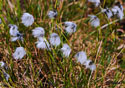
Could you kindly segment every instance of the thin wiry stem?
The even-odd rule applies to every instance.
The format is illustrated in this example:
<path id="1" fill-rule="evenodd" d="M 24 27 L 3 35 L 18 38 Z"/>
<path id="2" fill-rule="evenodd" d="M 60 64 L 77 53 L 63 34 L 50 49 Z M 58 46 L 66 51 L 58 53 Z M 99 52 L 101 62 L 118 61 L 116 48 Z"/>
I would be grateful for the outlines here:
<path id="1" fill-rule="evenodd" d="M 121 19 L 116 19 L 118 20 L 115 20 L 107 24 L 106 24 L 99 28 L 99 29 L 103 29 L 108 26 L 114 23 L 119 21 Z"/>
<path id="2" fill-rule="evenodd" d="M 89 88 L 90 82 L 92 75 L 93 71 L 92 70 L 88 81 L 88 88 Z"/>

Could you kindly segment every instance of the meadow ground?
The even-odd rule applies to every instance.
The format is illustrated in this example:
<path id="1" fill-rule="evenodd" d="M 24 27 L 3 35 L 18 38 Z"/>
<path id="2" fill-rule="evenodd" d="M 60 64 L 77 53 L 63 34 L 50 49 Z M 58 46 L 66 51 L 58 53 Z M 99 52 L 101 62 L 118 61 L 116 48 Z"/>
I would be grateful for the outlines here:
<path id="1" fill-rule="evenodd" d="M 3 88 L 125 88 L 125 51 L 124 47 L 125 39 L 125 19 L 120 20 L 116 22 L 113 21 L 117 20 L 117 17 L 113 17 L 109 20 L 104 13 L 100 13 L 100 9 L 106 7 L 110 8 L 115 4 L 114 0 L 102 0 L 100 7 L 96 7 L 91 3 L 87 2 L 87 0 L 0 0 L 0 16 L 1 20 L 0 29 L 0 61 L 6 62 L 6 68 L 0 67 L 0 87 Z M 43 50 L 37 48 L 35 42 L 38 40 L 32 36 L 32 30 L 36 27 L 43 27 L 45 30 L 45 36 L 48 40 L 50 33 L 55 32 L 58 34 L 61 40 L 61 45 L 52 48 L 52 51 Z M 78 51 L 85 51 L 87 55 L 87 58 L 92 60 L 96 64 L 96 68 L 92 73 L 90 69 L 86 69 L 84 65 L 80 64 L 74 56 Z M 10 40 L 11 37 L 9 32 L 10 28 L 9 28 L 8 24 L 15 24 L 18 26 L 19 30 L 23 35 L 24 40 L 23 42 L 19 40 L 12 42 Z M 24 12 L 27 12 L 33 15 L 34 19 L 34 23 L 29 27 L 25 27 L 21 22 L 21 18 Z M 64 30 L 64 21 L 71 21 L 77 24 L 77 29 L 75 33 L 68 35 Z M 23 58 L 19 60 L 15 60 L 12 56 L 15 50 L 18 46 L 23 46 L 27 53 Z M 100 20 L 100 26 L 96 28 L 91 26 L 90 24 L 88 15 L 91 14 L 97 15 Z M 67 58 L 64 57 L 61 52 L 60 49 L 65 42 L 70 46 L 72 50 L 70 56 Z M 55 19 L 50 19 L 46 14 L 51 10 L 56 10 L 58 14 Z M 117 0 L 124 6 L 125 0 Z M 4 73 L 5 72 L 10 76 L 7 81 Z M 104 28 L 101 27 L 106 24 L 108 25 Z M 109 23 L 113 22 L 112 24 Z"/>

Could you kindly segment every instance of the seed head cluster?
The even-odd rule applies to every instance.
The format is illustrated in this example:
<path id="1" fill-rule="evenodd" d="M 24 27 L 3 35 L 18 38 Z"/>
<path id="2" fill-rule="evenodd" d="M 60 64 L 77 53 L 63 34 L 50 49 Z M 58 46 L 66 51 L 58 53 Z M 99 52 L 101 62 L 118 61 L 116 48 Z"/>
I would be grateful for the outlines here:
<path id="1" fill-rule="evenodd" d="M 20 59 L 22 59 L 26 54 L 26 52 L 24 48 L 22 47 L 17 47 L 14 53 L 13 54 L 13 58 L 17 60 Z"/>
<path id="2" fill-rule="evenodd" d="M 87 56 L 85 52 L 83 51 L 78 52 L 75 56 L 75 57 L 77 60 L 79 62 L 84 65 L 86 66 L 84 67 L 91 69 L 89 70 L 94 71 L 96 69 L 96 65 L 89 59 L 87 59 Z"/>
<path id="3" fill-rule="evenodd" d="M 34 23 L 34 19 L 32 15 L 28 13 L 24 13 L 21 19 L 23 24 L 27 27 L 30 26 Z"/>
<path id="4" fill-rule="evenodd" d="M 71 35 L 72 33 L 76 32 L 77 25 L 75 23 L 67 21 L 68 22 L 63 23 L 65 24 L 65 31 L 69 34 Z"/>
<path id="5" fill-rule="evenodd" d="M 65 57 L 69 57 L 70 53 L 71 53 L 71 49 L 69 45 L 65 43 L 64 45 L 63 43 L 63 47 L 61 49 L 62 52 Z"/>
<path id="6" fill-rule="evenodd" d="M 15 25 L 10 24 L 9 27 L 10 25 L 10 32 L 9 30 L 11 37 L 11 41 L 13 41 L 13 42 L 17 40 L 22 40 L 23 42 L 23 35 L 18 31 L 18 27 Z"/>

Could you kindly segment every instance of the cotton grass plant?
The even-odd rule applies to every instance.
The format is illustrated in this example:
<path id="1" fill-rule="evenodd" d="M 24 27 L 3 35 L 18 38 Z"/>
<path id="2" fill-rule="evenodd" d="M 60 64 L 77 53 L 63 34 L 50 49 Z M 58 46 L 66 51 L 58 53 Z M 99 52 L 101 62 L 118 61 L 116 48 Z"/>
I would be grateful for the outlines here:
<path id="1" fill-rule="evenodd" d="M 111 88 L 116 88 L 123 87 L 124 81 L 124 64 L 125 62 L 123 54 L 124 54 L 124 47 L 120 46 L 124 44 L 124 32 L 123 27 L 120 23 L 124 20 L 124 10 L 122 6 L 123 2 L 117 3 L 114 1 L 112 5 L 109 7 L 104 3 L 110 3 L 105 0 L 72 0 L 35 0 L 7 0 L 9 1 L 2 0 L 0 3 L 0 38 L 1 36 L 0 43 L 0 87 L 5 87 L 10 88 L 14 87 L 18 88 L 32 88 L 36 87 L 45 88 L 93 88 L 97 87 L 98 88 L 102 87 Z M 120 32 L 117 30 L 121 30 L 120 34 L 117 34 Z M 90 5 L 94 8 L 89 7 Z"/>

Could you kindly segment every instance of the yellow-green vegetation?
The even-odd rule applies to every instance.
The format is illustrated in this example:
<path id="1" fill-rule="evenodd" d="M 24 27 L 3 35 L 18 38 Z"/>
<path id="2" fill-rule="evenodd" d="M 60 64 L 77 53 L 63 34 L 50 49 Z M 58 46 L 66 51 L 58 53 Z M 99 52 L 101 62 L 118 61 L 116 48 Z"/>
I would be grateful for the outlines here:
<path id="1" fill-rule="evenodd" d="M 107 17 L 104 13 L 100 13 L 102 7 L 106 7 L 106 3 L 109 8 L 113 6 L 115 0 L 102 0 L 102 4 L 98 7 L 94 7 L 91 3 L 87 2 L 87 0 L 0 0 L 0 17 L 2 21 L 0 25 L 0 61 L 6 62 L 6 68 L 0 67 L 0 88 L 124 88 L 125 80 L 125 40 L 125 29 L 124 31 L 125 19 L 119 21 L 116 17 L 110 18 L 112 19 L 107 19 Z M 32 36 L 32 30 L 36 27 L 43 27 L 45 30 L 45 36 L 48 40 L 50 33 L 54 32 L 58 34 L 61 40 L 61 44 L 59 46 L 51 48 L 51 51 L 39 49 L 37 48 L 35 42 L 38 40 Z M 85 51 L 87 55 L 87 58 L 92 60 L 96 65 L 96 70 L 92 72 L 88 69 L 86 69 L 84 65 L 82 65 L 78 62 L 74 56 L 78 51 Z M 12 42 L 10 41 L 9 24 L 14 24 L 18 26 L 19 30 L 23 35 L 24 41 L 16 40 L 18 41 Z M 29 27 L 25 27 L 21 22 L 21 17 L 25 11 L 33 15 L 34 19 L 34 23 Z M 64 21 L 71 21 L 77 24 L 77 29 L 75 33 L 68 35 L 64 30 Z M 24 47 L 27 53 L 23 58 L 19 60 L 15 60 L 12 56 L 16 48 L 21 46 Z M 100 20 L 100 27 L 95 28 L 90 25 L 88 14 L 89 16 L 91 14 L 97 15 Z M 65 42 L 70 46 L 72 50 L 70 56 L 67 58 L 64 57 L 61 52 L 60 49 Z M 47 13 L 51 10 L 56 10 L 58 14 L 55 19 L 49 19 Z M 6 80 L 4 72 L 6 72 L 10 76 L 8 80 Z M 122 0 L 116 0 L 123 4 Z M 107 25 L 104 29 L 103 27 L 106 23 Z"/>

